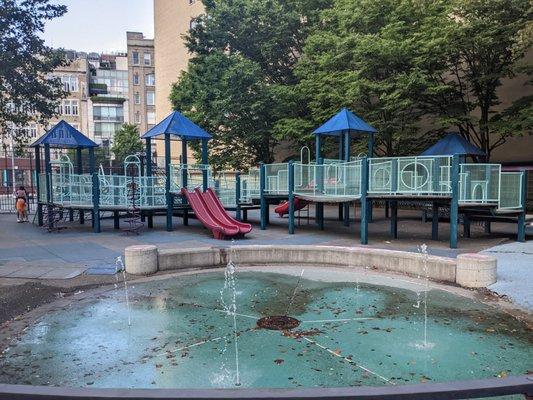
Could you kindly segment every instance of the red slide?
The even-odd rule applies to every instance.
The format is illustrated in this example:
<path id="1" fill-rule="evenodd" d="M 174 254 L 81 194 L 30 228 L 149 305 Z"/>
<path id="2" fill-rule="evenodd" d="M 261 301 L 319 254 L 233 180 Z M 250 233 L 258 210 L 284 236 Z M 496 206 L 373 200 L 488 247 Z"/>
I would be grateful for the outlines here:
<path id="1" fill-rule="evenodd" d="M 206 192 L 202 193 L 197 187 L 195 190 L 198 194 L 202 196 L 209 209 L 214 216 L 218 219 L 223 222 L 229 225 L 234 225 L 238 227 L 241 234 L 246 234 L 251 232 L 252 228 L 251 224 L 241 222 L 237 220 L 232 217 L 227 213 L 219 199 L 211 188 L 208 188 Z"/>
<path id="2" fill-rule="evenodd" d="M 197 188 L 191 193 L 182 187 L 182 193 L 187 199 L 197 217 L 207 228 L 211 230 L 215 239 L 222 239 L 240 236 L 250 232 L 252 229 L 251 225 L 237 221 L 227 214 L 220 201 L 212 191 L 204 193 Z"/>
<path id="3" fill-rule="evenodd" d="M 290 202 L 286 201 L 279 205 L 275 208 L 275 212 L 281 217 L 282 217 L 289 212 L 289 203 Z M 301 210 L 309 204 L 307 201 L 300 199 L 296 197 L 295 199 L 294 197 L 294 207 L 295 211 Z"/>

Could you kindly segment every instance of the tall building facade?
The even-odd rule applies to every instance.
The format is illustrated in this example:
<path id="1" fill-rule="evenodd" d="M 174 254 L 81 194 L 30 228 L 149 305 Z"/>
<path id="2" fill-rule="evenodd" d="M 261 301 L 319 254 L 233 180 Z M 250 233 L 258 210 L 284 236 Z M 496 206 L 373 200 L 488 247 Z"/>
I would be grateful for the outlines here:
<path id="1" fill-rule="evenodd" d="M 155 125 L 156 121 L 156 88 L 154 52 L 154 40 L 145 38 L 143 34 L 138 32 L 127 32 L 128 75 L 129 87 L 129 107 L 130 123 L 136 124 L 142 135 Z"/>
<path id="2" fill-rule="evenodd" d="M 205 12 L 201 0 L 154 0 L 154 34 L 155 57 L 156 93 L 156 121 L 159 122 L 163 119 L 173 110 L 169 98 L 171 92 L 172 84 L 178 80 L 180 72 L 186 70 L 190 56 L 184 42 L 183 36 L 190 29 L 193 18 Z M 177 158 L 181 153 L 181 142 L 173 142 L 172 151 L 173 158 Z M 158 154 L 164 154 L 162 141 L 157 140 Z M 192 160 L 192 154 L 189 154 L 189 160 Z"/>
<path id="3" fill-rule="evenodd" d="M 88 136 L 97 143 L 109 148 L 112 144 L 114 135 L 122 126 L 126 122 L 130 122 L 129 106 L 128 56 L 124 53 L 117 54 L 103 54 L 98 57 L 91 57 L 89 62 L 90 68 L 90 82 L 89 89 L 90 93 L 89 106 L 89 128 L 87 132 Z"/>

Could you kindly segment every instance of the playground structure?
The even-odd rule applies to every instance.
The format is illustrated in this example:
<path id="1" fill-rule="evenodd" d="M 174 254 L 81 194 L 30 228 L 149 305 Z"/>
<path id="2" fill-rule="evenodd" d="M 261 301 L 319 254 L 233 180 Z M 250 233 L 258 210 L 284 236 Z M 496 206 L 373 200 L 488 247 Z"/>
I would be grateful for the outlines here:
<path id="1" fill-rule="evenodd" d="M 449 209 L 451 248 L 457 247 L 457 233 L 460 214 L 468 237 L 471 219 L 482 218 L 490 228 L 490 221 L 501 218 L 518 223 L 518 240 L 525 240 L 526 171 L 504 172 L 499 164 L 467 162 L 466 156 L 472 150 L 465 150 L 464 154 L 397 157 L 373 157 L 375 130 L 345 108 L 336 115 L 315 131 L 315 160 L 311 159 L 309 148 L 301 148 L 300 160 L 283 163 L 263 164 L 244 173 L 232 171 L 214 174 L 208 164 L 207 143 L 211 136 L 176 111 L 143 136 L 146 148 L 144 164 L 137 154 L 125 158 L 123 175 L 105 174 L 103 168 L 96 169 L 94 163 L 94 149 L 97 145 L 66 123 L 62 121 L 32 145 L 36 152 L 36 165 L 40 165 L 41 149 L 43 145 L 46 171 L 37 173 L 39 203 L 37 211 L 39 225 L 45 225 L 50 229 L 54 224 L 54 210 L 67 211 L 71 219 L 78 214 L 80 223 L 84 223 L 86 212 L 90 213 L 94 232 L 100 232 L 100 212 L 113 212 L 115 229 L 119 228 L 121 213 L 136 221 L 148 219 L 148 227 L 153 228 L 153 217 L 156 213 L 165 214 L 167 231 L 173 229 L 172 216 L 181 216 L 186 226 L 191 211 L 219 238 L 246 234 L 239 224 L 249 208 L 260 208 L 260 227 L 265 230 L 269 222 L 269 204 L 278 205 L 276 212 L 282 215 L 288 214 L 288 233 L 295 233 L 294 218 L 296 210 L 314 202 L 318 228 L 324 229 L 324 204 L 338 203 L 339 217 L 347 227 L 350 222 L 350 206 L 357 204 L 361 207 L 361 244 L 368 244 L 368 225 L 372 220 L 373 202 L 385 202 L 390 208 L 391 236 L 397 238 L 397 202 L 421 203 L 432 208 L 432 239 L 438 240 L 439 210 Z M 165 175 L 152 174 L 151 139 L 157 136 L 165 136 Z M 327 159 L 320 157 L 323 136 L 337 136 L 339 145 L 339 159 Z M 201 164 L 187 164 L 187 142 L 201 140 L 202 150 Z M 351 139 L 368 134 L 368 155 L 350 156 Z M 172 135 L 182 141 L 182 164 L 171 164 L 170 142 Z M 75 148 L 77 167 L 66 154 L 55 160 L 50 160 L 50 147 Z M 83 170 L 81 153 L 84 148 L 89 150 L 89 169 Z M 235 211 L 235 219 L 221 212 L 221 208 Z M 224 225 L 233 227 L 223 232 Z"/>

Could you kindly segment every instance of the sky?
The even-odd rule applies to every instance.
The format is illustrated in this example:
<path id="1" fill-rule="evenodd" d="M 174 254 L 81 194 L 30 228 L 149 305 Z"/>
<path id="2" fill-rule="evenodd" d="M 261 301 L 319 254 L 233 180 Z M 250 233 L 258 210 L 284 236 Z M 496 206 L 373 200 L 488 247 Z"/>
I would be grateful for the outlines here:
<path id="1" fill-rule="evenodd" d="M 44 37 L 47 45 L 88 52 L 99 52 L 126 51 L 126 31 L 135 31 L 144 33 L 146 38 L 153 38 L 153 0 L 52 0 L 52 4 L 65 4 L 68 8 L 68 12 L 62 17 L 48 22 L 45 28 Z"/>

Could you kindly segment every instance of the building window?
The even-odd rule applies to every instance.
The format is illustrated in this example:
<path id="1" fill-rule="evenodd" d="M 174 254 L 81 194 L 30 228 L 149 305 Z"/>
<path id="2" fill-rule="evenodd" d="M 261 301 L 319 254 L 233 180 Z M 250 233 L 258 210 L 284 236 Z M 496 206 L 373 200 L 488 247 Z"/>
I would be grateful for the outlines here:
<path id="1" fill-rule="evenodd" d="M 144 65 L 149 66 L 151 65 L 151 54 L 149 53 L 144 53 L 143 58 L 144 56 Z"/>
<path id="2" fill-rule="evenodd" d="M 58 109 L 58 113 L 62 115 L 69 116 L 75 116 L 79 115 L 79 113 L 78 100 L 63 100 Z"/>
<path id="3" fill-rule="evenodd" d="M 62 76 L 61 77 L 61 81 L 63 86 L 63 90 L 69 92 L 78 92 L 78 77 L 74 75 L 64 75 Z"/>
<path id="4" fill-rule="evenodd" d="M 136 124 L 140 124 L 141 122 L 141 115 L 139 111 L 138 110 L 135 114 L 135 116 L 134 120 Z"/>
<path id="5" fill-rule="evenodd" d="M 135 92 L 134 97 L 134 103 L 137 104 L 141 104 L 141 97 L 139 92 Z"/>
<path id="6" fill-rule="evenodd" d="M 133 78 L 133 83 L 134 85 L 138 85 L 140 84 L 140 80 L 139 75 L 138 73 L 134 73 Z"/>
<path id="7" fill-rule="evenodd" d="M 155 113 L 156 112 L 147 112 L 147 124 L 151 124 L 151 125 L 155 124 L 155 118 L 156 120 Z"/>
<path id="8" fill-rule="evenodd" d="M 145 82 L 146 86 L 155 86 L 155 75 L 153 74 L 147 74 L 145 77 Z"/>
<path id="9" fill-rule="evenodd" d="M 134 65 L 139 65 L 140 63 L 139 52 L 132 52 L 132 61 Z"/>
<path id="10" fill-rule="evenodd" d="M 156 105 L 155 104 L 155 92 L 148 91 L 147 93 L 146 91 L 146 104 L 150 106 Z"/>
<path id="11" fill-rule="evenodd" d="M 100 121 L 117 122 L 124 123 L 124 117 L 123 106 L 95 106 L 93 109 L 93 117 L 95 121 Z"/>

